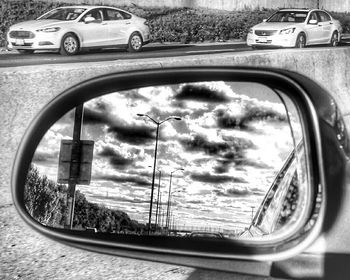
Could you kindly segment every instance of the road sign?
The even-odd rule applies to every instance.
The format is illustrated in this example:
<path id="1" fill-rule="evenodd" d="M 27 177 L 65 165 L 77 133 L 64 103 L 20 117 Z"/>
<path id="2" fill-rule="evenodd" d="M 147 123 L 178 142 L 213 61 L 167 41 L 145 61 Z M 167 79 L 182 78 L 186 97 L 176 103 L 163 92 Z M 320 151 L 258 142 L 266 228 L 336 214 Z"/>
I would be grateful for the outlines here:
<path id="1" fill-rule="evenodd" d="M 86 140 L 62 140 L 61 145 L 59 159 L 58 176 L 57 182 L 61 184 L 72 184 L 89 185 L 91 180 L 91 169 L 92 165 L 93 153 L 94 141 Z"/>

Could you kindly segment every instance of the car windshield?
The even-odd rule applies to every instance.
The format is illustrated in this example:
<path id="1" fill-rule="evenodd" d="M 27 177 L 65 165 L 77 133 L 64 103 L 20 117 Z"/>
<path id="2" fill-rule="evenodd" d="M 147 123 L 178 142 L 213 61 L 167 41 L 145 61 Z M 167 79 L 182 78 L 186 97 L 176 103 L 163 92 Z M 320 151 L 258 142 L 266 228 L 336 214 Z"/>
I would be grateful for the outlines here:
<path id="1" fill-rule="evenodd" d="M 267 21 L 268 22 L 293 22 L 300 23 L 305 22 L 307 16 L 307 12 L 303 12 L 287 11 L 280 11 L 271 16 Z"/>
<path id="2" fill-rule="evenodd" d="M 59 8 L 51 11 L 38 18 L 39 19 L 41 20 L 46 19 L 53 19 L 65 21 L 69 21 L 77 19 L 86 9 L 82 8 Z"/>

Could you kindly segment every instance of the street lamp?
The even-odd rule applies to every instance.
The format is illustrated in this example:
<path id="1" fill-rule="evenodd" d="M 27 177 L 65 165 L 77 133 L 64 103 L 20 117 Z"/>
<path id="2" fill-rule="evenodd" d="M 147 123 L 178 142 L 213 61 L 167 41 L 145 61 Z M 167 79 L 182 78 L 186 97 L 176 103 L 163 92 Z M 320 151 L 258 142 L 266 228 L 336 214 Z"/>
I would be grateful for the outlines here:
<path id="1" fill-rule="evenodd" d="M 176 116 L 169 117 L 162 121 L 159 121 L 161 122 L 155 120 L 148 115 L 146 114 L 137 114 L 137 116 L 142 117 L 146 117 L 152 121 L 157 126 L 156 133 L 156 139 L 154 155 L 153 173 L 152 178 L 151 197 L 150 204 L 148 230 L 148 234 L 150 233 L 151 227 L 151 221 L 152 211 L 153 201 L 154 187 L 155 175 L 156 165 L 157 151 L 158 147 L 159 129 L 160 125 L 167 121 L 172 120 L 181 120 L 181 118 Z"/>
<path id="2" fill-rule="evenodd" d="M 170 214 L 169 209 L 170 211 L 171 192 L 172 176 L 172 174 L 176 172 L 177 171 L 184 171 L 184 169 L 182 168 L 178 168 L 180 169 L 177 169 L 171 172 L 170 175 L 169 191 L 168 198 L 167 212 L 166 219 L 166 227 L 169 228 L 169 224 Z"/>

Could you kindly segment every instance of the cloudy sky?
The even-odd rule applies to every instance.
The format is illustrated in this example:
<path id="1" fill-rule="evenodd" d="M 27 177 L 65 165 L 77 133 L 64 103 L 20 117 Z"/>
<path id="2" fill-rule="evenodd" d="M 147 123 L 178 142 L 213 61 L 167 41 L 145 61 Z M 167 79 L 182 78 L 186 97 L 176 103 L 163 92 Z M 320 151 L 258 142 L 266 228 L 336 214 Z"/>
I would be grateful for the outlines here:
<path id="1" fill-rule="evenodd" d="M 88 200 L 127 212 L 131 218 L 143 223 L 148 222 L 156 132 L 157 125 L 146 117 L 141 117 L 136 114 L 146 114 L 159 123 L 170 117 L 179 116 L 181 120 L 170 119 L 159 126 L 159 134 L 154 197 L 156 201 L 160 173 L 161 212 L 166 212 L 170 177 L 172 171 L 172 211 L 175 225 L 182 227 L 206 227 L 231 230 L 240 230 L 249 225 L 253 211 L 258 208 L 278 171 L 293 148 L 293 142 L 285 108 L 279 98 L 269 89 L 261 85 L 219 82 L 202 83 L 143 88 L 135 90 L 105 95 L 85 103 L 83 124 L 82 139 L 95 140 L 92 170 L 92 180 L 89 186 L 78 185 L 78 189 L 85 194 Z M 69 112 L 48 131 L 38 148 L 33 161 L 41 173 L 56 181 L 60 140 L 72 138 L 74 112 Z M 156 202 L 154 204 L 153 222 L 155 218 Z"/>

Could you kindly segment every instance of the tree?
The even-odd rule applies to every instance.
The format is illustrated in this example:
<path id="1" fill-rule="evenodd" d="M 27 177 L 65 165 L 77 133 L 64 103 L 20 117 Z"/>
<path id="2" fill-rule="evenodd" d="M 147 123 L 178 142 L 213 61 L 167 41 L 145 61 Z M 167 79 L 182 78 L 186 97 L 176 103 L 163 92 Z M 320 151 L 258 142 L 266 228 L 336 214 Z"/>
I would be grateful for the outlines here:
<path id="1" fill-rule="evenodd" d="M 34 219 L 41 223 L 45 225 L 54 226 L 59 227 L 57 226 L 63 225 L 66 208 L 65 198 L 65 194 L 67 190 L 65 186 L 56 184 L 45 176 L 40 177 L 38 170 L 32 165 L 31 165 L 28 172 L 24 192 L 24 202 L 28 212 Z"/>

